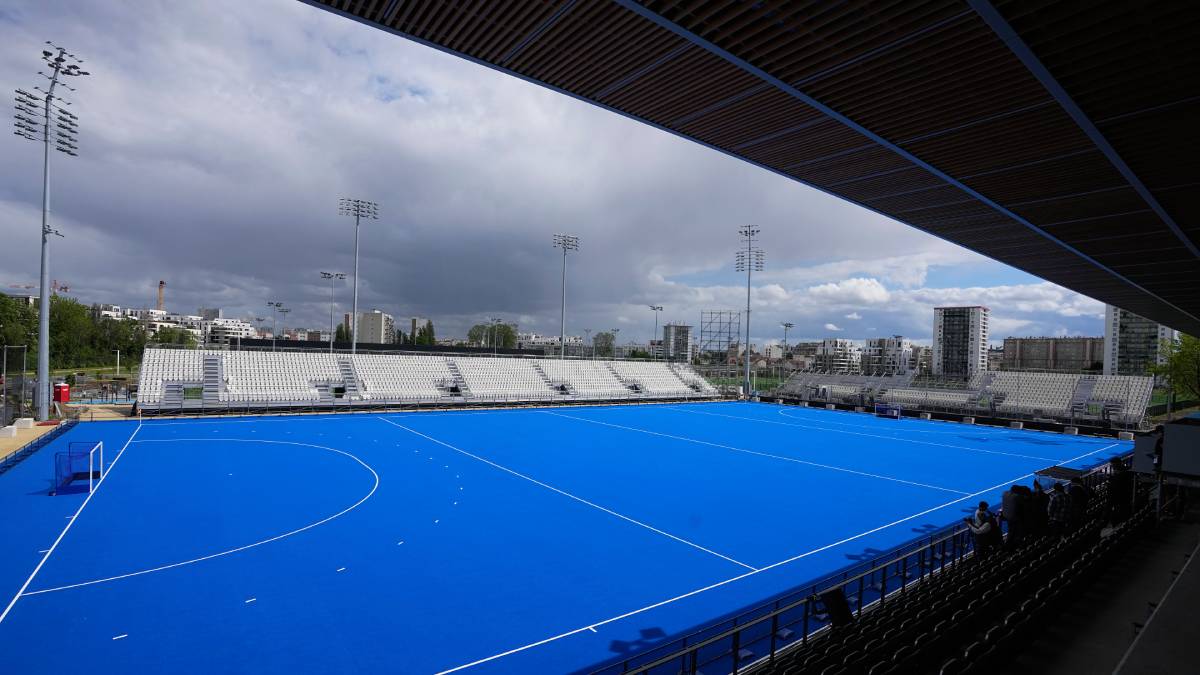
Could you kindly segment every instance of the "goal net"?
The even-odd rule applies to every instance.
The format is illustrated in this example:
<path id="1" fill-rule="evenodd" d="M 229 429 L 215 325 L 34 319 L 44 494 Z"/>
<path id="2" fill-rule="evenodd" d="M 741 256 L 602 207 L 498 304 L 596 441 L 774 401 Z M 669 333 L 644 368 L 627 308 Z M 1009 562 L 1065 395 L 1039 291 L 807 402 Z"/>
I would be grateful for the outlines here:
<path id="1" fill-rule="evenodd" d="M 55 477 L 51 495 L 72 493 L 91 492 L 105 474 L 103 443 L 99 441 L 92 442 L 71 442 L 67 451 L 56 453 L 54 459 Z"/>
<path id="2" fill-rule="evenodd" d="M 898 420 L 902 418 L 903 414 L 901 406 L 892 404 L 875 404 L 875 416 L 884 417 Z"/>

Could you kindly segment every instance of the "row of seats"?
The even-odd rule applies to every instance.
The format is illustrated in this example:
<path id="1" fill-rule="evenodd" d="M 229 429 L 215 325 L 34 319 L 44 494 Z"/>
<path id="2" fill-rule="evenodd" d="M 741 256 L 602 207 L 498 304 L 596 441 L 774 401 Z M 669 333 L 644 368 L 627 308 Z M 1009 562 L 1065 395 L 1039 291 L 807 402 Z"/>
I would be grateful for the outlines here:
<path id="1" fill-rule="evenodd" d="M 863 612 L 853 624 L 832 629 L 775 658 L 771 664 L 754 671 L 758 675 L 895 675 L 899 673 L 985 674 L 994 659 L 1011 658 L 1013 651 L 1004 649 L 1048 606 L 1051 596 L 1069 589 L 1071 580 L 1095 566 L 1102 552 L 1111 550 L 1148 523 L 1151 513 L 1147 507 L 1121 526 L 1113 536 L 1096 543 L 1100 530 L 1107 522 L 1110 505 L 1103 485 L 1089 505 L 1087 521 L 1077 530 L 1064 537 L 1039 537 L 1026 540 L 1020 548 L 956 561 Z"/>
<path id="2" fill-rule="evenodd" d="M 144 351 L 138 399 L 141 406 L 180 405 L 177 401 L 164 401 L 165 385 L 204 389 L 204 400 L 230 404 L 276 403 L 314 406 L 337 399 L 383 403 L 434 402 L 441 400 L 530 401 L 671 397 L 716 396 L 718 392 L 686 364 L 454 356 L 375 354 L 334 354 L 323 352 L 272 352 L 204 350 L 171 350 L 152 348 Z M 205 361 L 209 364 L 206 383 Z"/>

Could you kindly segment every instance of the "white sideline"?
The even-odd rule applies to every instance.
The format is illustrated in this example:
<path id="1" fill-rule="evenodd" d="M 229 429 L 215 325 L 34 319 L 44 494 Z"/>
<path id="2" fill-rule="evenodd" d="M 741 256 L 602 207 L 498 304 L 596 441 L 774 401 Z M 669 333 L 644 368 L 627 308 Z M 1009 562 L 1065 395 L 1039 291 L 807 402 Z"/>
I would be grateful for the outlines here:
<path id="1" fill-rule="evenodd" d="M 895 441 L 958 449 L 987 454 L 998 455 L 1049 462 L 1056 462 L 1053 458 L 998 451 L 993 451 L 965 446 L 912 439 L 895 436 L 884 436 L 876 434 L 843 430 L 803 424 L 790 423 L 758 418 L 750 418 L 698 411 L 683 411 L 698 414 L 704 414 L 765 423 L 822 431 L 833 433 L 856 435 Z M 784 410 L 778 410 L 779 415 L 793 419 L 806 419 L 790 415 Z M 672 408 L 676 410 L 684 410 Z"/>
<path id="2" fill-rule="evenodd" d="M 958 494 L 968 494 L 964 491 L 953 489 L 866 472 L 789 457 L 731 446 L 633 427 L 615 424 L 542 410 L 541 413 L 631 431 L 664 437 L 739 452 L 837 471 L 942 491 Z"/>
<path id="3" fill-rule="evenodd" d="M 107 470 L 102 469 L 102 475 L 88 495 L 48 550 L 35 568 L 0 615 L 0 624 L 7 617 L 20 597 L 24 595 L 27 588 L 53 553 L 77 519 L 104 482 L 111 471 L 120 460 L 124 452 L 143 426 L 139 423 Z"/>
<path id="4" fill-rule="evenodd" d="M 380 420 L 467 456 L 547 489 L 631 523 L 725 560 L 750 570 L 757 570 L 757 568 L 642 522 L 542 482 L 504 466 L 464 450 L 405 426 L 379 416 Z"/>
<path id="5" fill-rule="evenodd" d="M 29 596 L 60 591 L 124 579 L 188 565 L 232 554 L 286 538 L 324 524 L 353 510 L 372 497 L 379 485 L 380 478 L 373 468 L 357 457 L 347 452 L 329 447 L 305 443 L 256 439 L 237 439 L 188 438 L 184 439 L 151 439 L 136 441 L 140 443 L 187 442 L 239 442 L 283 444 L 313 447 L 344 455 L 359 463 L 373 475 L 375 482 L 370 491 L 355 503 L 339 512 L 320 520 L 290 531 L 260 541 L 201 557 L 119 575 L 55 587 L 25 592 L 23 586 L 21 595 Z"/>
<path id="6" fill-rule="evenodd" d="M 898 520 L 758 569 L 616 616 L 596 622 L 516 648 L 441 671 L 435 675 L 445 675 L 501 658 L 589 630 L 595 633 L 594 628 L 618 621 L 760 573 L 798 560 L 925 515 L 932 512 L 987 493 L 1025 479 L 1036 474 L 1031 472 Z M 1062 462 L 1058 466 L 1079 460 L 1118 445 L 1115 443 Z"/>

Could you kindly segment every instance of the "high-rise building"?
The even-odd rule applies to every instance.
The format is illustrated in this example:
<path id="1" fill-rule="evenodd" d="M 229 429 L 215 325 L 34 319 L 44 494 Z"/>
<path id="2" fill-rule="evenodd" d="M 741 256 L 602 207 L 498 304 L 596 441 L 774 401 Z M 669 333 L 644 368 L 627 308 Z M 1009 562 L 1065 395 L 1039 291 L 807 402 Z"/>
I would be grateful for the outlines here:
<path id="1" fill-rule="evenodd" d="M 912 362 L 915 374 L 920 375 L 929 375 L 932 371 L 932 349 L 930 346 L 912 345 Z"/>
<path id="2" fill-rule="evenodd" d="M 1003 344 L 1002 370 L 1029 370 L 1071 372 L 1096 371 L 1100 369 L 1104 359 L 1103 352 L 1104 337 L 1005 337 Z"/>
<path id="3" fill-rule="evenodd" d="M 1103 360 L 1103 375 L 1131 375 L 1142 376 L 1148 374 L 1150 367 L 1165 362 L 1167 354 L 1164 343 L 1179 341 L 1179 332 L 1133 313 L 1107 304 L 1105 316 L 1105 330 Z"/>
<path id="4" fill-rule="evenodd" d="M 687 361 L 692 358 L 694 347 L 692 326 L 681 324 L 669 323 L 663 326 L 663 333 L 662 344 L 663 356 L 666 360 Z"/>
<path id="5" fill-rule="evenodd" d="M 376 309 L 359 315 L 359 329 L 358 342 L 370 344 L 392 344 L 395 340 L 395 332 L 394 319 L 391 315 Z"/>
<path id="6" fill-rule="evenodd" d="M 223 310 L 220 308 L 210 308 L 200 307 L 197 313 L 205 321 L 211 321 L 223 318 Z"/>
<path id="7" fill-rule="evenodd" d="M 986 371 L 989 333 L 989 308 L 981 306 L 935 308 L 932 357 L 932 374 L 938 376 L 969 378 L 980 372 Z"/>
<path id="8" fill-rule="evenodd" d="M 833 373 L 856 373 L 861 372 L 862 349 L 851 340 L 839 338 L 825 338 L 820 344 L 817 351 L 814 365 L 818 369 Z"/>
<path id="9" fill-rule="evenodd" d="M 913 346 L 909 339 L 899 335 L 886 338 L 875 338 L 867 339 L 862 355 L 861 369 L 864 374 L 904 374 L 910 372 L 913 368 L 912 358 L 913 352 Z"/>

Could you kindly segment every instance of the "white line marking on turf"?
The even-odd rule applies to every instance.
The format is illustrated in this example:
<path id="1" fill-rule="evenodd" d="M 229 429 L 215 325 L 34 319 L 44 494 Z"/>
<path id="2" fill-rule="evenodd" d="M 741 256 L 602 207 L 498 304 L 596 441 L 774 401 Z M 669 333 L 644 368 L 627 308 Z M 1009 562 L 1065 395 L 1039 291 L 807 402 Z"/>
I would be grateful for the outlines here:
<path id="1" fill-rule="evenodd" d="M 256 601 L 256 598 L 252 597 L 253 598 L 249 598 L 244 601 L 244 604 L 248 604 L 252 603 Z"/>
<path id="2" fill-rule="evenodd" d="M 115 636 L 111 639 L 114 641 L 126 638 L 128 637 L 128 634 L 122 634 L 120 635 Z"/>
<path id="3" fill-rule="evenodd" d="M 232 554 L 283 539 L 327 523 L 355 509 L 373 496 L 379 486 L 380 478 L 373 468 L 352 454 L 338 449 L 306 443 L 257 439 L 232 439 L 222 438 L 217 442 L 237 442 L 282 444 L 312 447 L 330 451 L 347 456 L 366 468 L 372 475 L 375 481 L 370 491 L 358 501 L 345 509 L 323 519 L 294 530 L 260 541 L 205 556 L 120 575 L 33 591 L 24 592 L 24 586 L 20 595 L 28 596 L 60 591 L 129 578 L 189 565 Z M 136 441 L 139 443 L 169 442 L 212 442 L 214 439 L 200 438 L 185 438 L 181 439 L 149 439 Z"/>
<path id="4" fill-rule="evenodd" d="M 345 567 L 341 567 L 337 569 L 336 572 L 341 572 L 345 571 L 346 568 Z"/>
<path id="5" fill-rule="evenodd" d="M 714 589 L 847 543 L 967 500 L 1001 488 L 1034 475 L 1030 473 L 998 484 L 881 526 L 749 572 L 640 608 L 522 646 L 468 663 L 441 671 L 435 675 L 445 675 L 501 658 L 589 630 L 625 619 L 674 602 Z M 1116 443 L 1062 462 L 1058 466 L 1070 463 L 1118 445 Z"/>
<path id="6" fill-rule="evenodd" d="M 589 626 L 588 628 L 591 632 L 595 633 L 597 632 L 594 626 Z"/>
<path id="7" fill-rule="evenodd" d="M 380 420 L 467 456 L 525 480 L 631 523 L 672 539 L 750 570 L 757 569 L 752 566 L 637 520 L 557 488 L 494 462 L 382 417 L 378 417 Z"/>
<path id="8" fill-rule="evenodd" d="M 1058 461 L 1052 458 L 997 451 L 986 450 L 965 446 L 912 439 L 895 436 L 888 436 L 808 425 L 783 422 L 759 418 L 750 418 L 717 413 L 676 408 L 668 408 L 675 411 L 707 415 L 800 428 L 822 431 L 832 433 L 856 435 L 894 441 L 943 447 L 958 449 L 981 453 L 1007 456 L 1049 462 Z M 794 419 L 804 419 L 789 415 L 783 410 L 779 410 L 777 414 Z"/>
<path id="9" fill-rule="evenodd" d="M 75 513 L 29 576 L 0 615 L 0 624 L 6 618 L 18 600 L 23 595 L 28 587 L 65 536 L 80 514 L 97 492 L 111 471 L 119 461 L 128 447 L 142 427 L 140 422 L 117 455 Z"/>
<path id="10" fill-rule="evenodd" d="M 754 455 L 837 471 L 947 492 L 958 494 L 968 494 L 964 491 L 887 476 L 804 460 L 726 445 L 628 426 L 620 425 L 547 411 L 540 411 L 546 414 L 631 431 L 669 438 Z"/>

